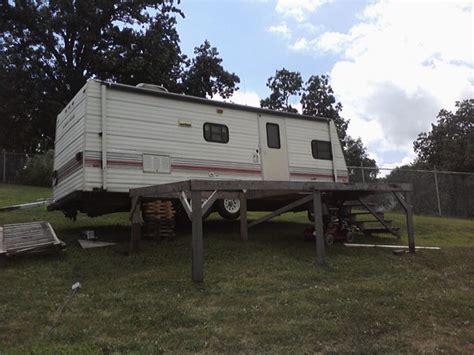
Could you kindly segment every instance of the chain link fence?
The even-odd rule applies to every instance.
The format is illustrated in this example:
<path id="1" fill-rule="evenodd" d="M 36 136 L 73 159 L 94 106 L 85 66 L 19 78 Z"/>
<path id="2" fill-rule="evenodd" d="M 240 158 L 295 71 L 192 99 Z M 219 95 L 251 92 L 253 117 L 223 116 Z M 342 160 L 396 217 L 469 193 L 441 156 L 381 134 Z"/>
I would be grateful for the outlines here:
<path id="1" fill-rule="evenodd" d="M 3 149 L 0 153 L 0 182 L 5 183 L 10 183 L 14 184 L 17 183 L 21 183 L 21 173 L 25 168 L 30 157 L 29 155 L 23 153 L 7 152 Z"/>
<path id="2" fill-rule="evenodd" d="M 390 168 L 376 168 L 358 167 L 349 167 L 349 176 L 351 182 L 376 182 L 399 183 L 411 183 L 414 189 L 413 198 L 413 204 L 415 213 L 453 217 L 474 217 L 474 173 L 457 172 L 449 171 L 425 170 L 402 168 L 388 169 Z M 379 205 L 386 211 L 392 210 L 398 208 L 398 204 L 393 196 L 381 196 L 376 198 Z"/>
<path id="3" fill-rule="evenodd" d="M 400 168 L 391 169 L 387 168 L 371 168 L 360 166 L 348 167 L 350 182 L 378 182 L 411 183 L 414 188 L 413 203 L 415 213 L 444 216 L 461 217 L 474 217 L 474 173 L 468 173 L 447 171 L 423 170 Z M 0 182 L 4 183 L 37 185 L 40 178 L 32 174 L 24 174 L 29 164 L 31 170 L 40 170 L 38 166 L 31 163 L 34 156 L 22 153 L 7 152 L 4 150 L 0 152 Z M 380 195 L 373 201 L 386 211 L 397 209 L 398 205 L 394 197 L 389 195 Z M 41 184 L 48 187 L 48 182 Z M 46 181 L 50 181 L 49 176 Z"/>

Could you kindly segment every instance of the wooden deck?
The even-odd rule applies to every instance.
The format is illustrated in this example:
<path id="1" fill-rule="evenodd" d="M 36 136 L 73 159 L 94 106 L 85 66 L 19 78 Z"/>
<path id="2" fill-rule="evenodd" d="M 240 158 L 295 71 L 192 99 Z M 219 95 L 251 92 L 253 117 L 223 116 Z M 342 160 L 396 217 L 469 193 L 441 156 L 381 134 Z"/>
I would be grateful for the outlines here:
<path id="1" fill-rule="evenodd" d="M 394 195 L 406 213 L 406 219 L 408 238 L 408 245 L 410 252 L 415 252 L 414 227 L 413 229 L 412 184 L 348 183 L 326 182 L 307 182 L 232 180 L 188 180 L 179 182 L 145 187 L 130 190 L 130 195 L 132 202 L 130 217 L 132 224 L 131 242 L 130 246 L 131 252 L 137 252 L 140 242 L 141 202 L 156 199 L 171 199 L 180 200 L 192 223 L 192 279 L 195 283 L 204 281 L 203 266 L 203 239 L 202 216 L 212 205 L 217 199 L 228 198 L 239 198 L 241 205 L 240 226 L 241 240 L 248 240 L 248 229 L 254 226 L 312 201 L 314 212 L 314 223 L 316 238 L 316 261 L 318 265 L 324 264 L 325 258 L 322 211 L 322 198 L 330 194 L 333 198 L 345 200 L 355 200 L 365 204 L 363 199 L 368 195 L 384 193 L 389 193 Z M 249 224 L 247 222 L 247 200 L 256 199 L 266 199 L 280 196 L 293 196 L 292 201 L 287 205 Z M 202 197 L 207 198 L 203 203 Z M 190 197 L 191 203 L 187 201 Z"/>

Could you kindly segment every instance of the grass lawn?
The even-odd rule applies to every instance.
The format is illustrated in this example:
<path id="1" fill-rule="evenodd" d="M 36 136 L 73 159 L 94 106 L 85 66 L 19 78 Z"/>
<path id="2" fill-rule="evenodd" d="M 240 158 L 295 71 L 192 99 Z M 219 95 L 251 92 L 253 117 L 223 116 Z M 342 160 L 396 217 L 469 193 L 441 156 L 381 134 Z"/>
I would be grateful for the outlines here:
<path id="1" fill-rule="evenodd" d="M 190 231 L 180 232 L 175 241 L 159 243 L 145 241 L 140 255 L 127 256 L 129 230 L 126 213 L 91 219 L 81 215 L 74 224 L 58 212 L 46 212 L 44 208 L 0 213 L 0 224 L 38 220 L 50 220 L 60 239 L 67 243 L 67 250 L 60 255 L 20 257 L 4 261 L 0 266 L 0 352 L 289 352 L 422 352 L 474 353 L 474 221 L 470 220 L 415 216 L 415 232 L 417 245 L 441 246 L 441 251 L 423 250 L 413 255 L 394 256 L 390 250 L 349 248 L 337 244 L 328 248 L 327 266 L 316 268 L 314 243 L 303 241 L 302 233 L 307 223 L 304 213 L 289 214 L 250 230 L 248 243 L 240 242 L 238 222 L 223 221 L 214 216 L 205 223 L 205 284 L 196 286 L 190 281 L 191 265 Z M 50 189 L 0 185 L 0 206 L 51 196 Z M 117 246 L 100 249 L 82 250 L 76 241 L 79 231 L 86 228 L 96 230 L 101 239 L 117 241 Z M 390 236 L 370 237 L 356 236 L 356 242 L 400 243 Z M 68 302 L 60 315 L 57 310 L 67 301 L 72 283 L 81 282 L 82 287 Z M 403 228 L 404 216 L 392 213 L 389 218 Z M 404 229 L 401 243 L 406 244 Z"/>

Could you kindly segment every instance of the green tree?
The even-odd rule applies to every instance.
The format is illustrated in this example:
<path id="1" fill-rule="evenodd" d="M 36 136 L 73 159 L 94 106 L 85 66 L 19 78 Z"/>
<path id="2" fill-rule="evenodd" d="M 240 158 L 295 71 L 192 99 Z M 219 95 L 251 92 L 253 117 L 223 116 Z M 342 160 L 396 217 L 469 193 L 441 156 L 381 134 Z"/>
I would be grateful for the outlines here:
<path id="1" fill-rule="evenodd" d="M 342 141 L 346 138 L 349 121 L 340 116 L 342 105 L 340 102 L 336 102 L 333 89 L 329 83 L 329 75 L 313 75 L 307 81 L 301 97 L 302 111 L 304 115 L 325 117 L 333 120 L 336 126 L 340 140 Z"/>
<path id="2" fill-rule="evenodd" d="M 376 162 L 374 159 L 369 158 L 366 147 L 364 146 L 362 141 L 360 137 L 355 139 L 350 136 L 346 136 L 344 140 L 343 145 L 344 154 L 347 166 L 351 166 L 358 167 L 362 166 L 366 169 L 353 169 L 350 173 L 350 177 L 352 181 L 374 181 L 376 178 L 379 172 Z M 362 178 L 362 170 L 364 173 L 364 178 Z"/>
<path id="3" fill-rule="evenodd" d="M 142 82 L 149 82 L 163 85 L 173 92 L 201 95 L 198 91 L 189 89 L 189 77 L 196 83 L 212 81 L 212 91 L 229 95 L 236 89 L 237 76 L 227 75 L 213 47 L 198 53 L 199 58 L 192 62 L 180 52 L 179 36 L 176 30 L 176 17 L 184 16 L 177 6 L 180 0 L 137 0 L 133 1 L 111 0 L 88 0 L 66 1 L 26 0 L 13 2 L 3 1 L 0 6 L 0 118 L 0 135 L 2 148 L 26 152 L 47 150 L 54 142 L 56 115 L 84 84 L 90 78 L 117 81 L 132 85 Z M 196 65 L 207 60 L 208 65 L 196 71 Z"/>
<path id="4" fill-rule="evenodd" d="M 195 96 L 204 97 L 208 96 L 212 97 L 217 94 L 224 98 L 228 98 L 238 89 L 236 86 L 240 81 L 239 77 L 234 73 L 229 72 L 224 69 L 222 65 L 222 61 L 216 48 L 211 46 L 207 39 L 201 46 L 194 49 L 195 58 L 193 58 L 190 65 L 186 70 L 183 77 L 183 90 L 186 94 Z"/>
<path id="5" fill-rule="evenodd" d="M 276 71 L 275 76 L 268 78 L 267 85 L 271 91 L 270 96 L 260 101 L 261 107 L 282 111 L 291 112 L 298 112 L 288 101 L 293 96 L 300 96 L 300 102 L 302 105 L 302 113 L 309 116 L 330 118 L 334 121 L 346 160 L 348 166 L 363 166 L 369 168 L 364 170 L 364 177 L 366 181 L 374 180 L 379 172 L 375 160 L 368 157 L 367 150 L 360 138 L 355 139 L 347 135 L 347 129 L 350 121 L 345 119 L 340 115 L 342 108 L 342 104 L 336 100 L 333 89 L 330 84 L 328 75 L 312 75 L 304 85 L 300 72 L 291 72 L 284 68 Z M 362 180 L 361 170 L 354 170 L 351 174 L 352 180 Z"/>
<path id="6" fill-rule="evenodd" d="M 421 132 L 414 144 L 414 149 L 418 156 L 418 161 L 430 168 L 436 167 L 441 170 L 450 170 L 457 171 L 474 172 L 474 99 L 470 99 L 456 102 L 456 111 L 455 113 L 442 109 L 437 116 L 437 124 L 432 124 L 430 132 Z"/>
<path id="7" fill-rule="evenodd" d="M 260 107 L 275 110 L 296 113 L 297 109 L 292 106 L 289 101 L 292 96 L 299 96 L 301 93 L 303 82 L 300 72 L 293 72 L 284 68 L 275 72 L 275 76 L 269 78 L 266 85 L 271 91 L 270 96 L 267 98 L 260 101 Z"/>

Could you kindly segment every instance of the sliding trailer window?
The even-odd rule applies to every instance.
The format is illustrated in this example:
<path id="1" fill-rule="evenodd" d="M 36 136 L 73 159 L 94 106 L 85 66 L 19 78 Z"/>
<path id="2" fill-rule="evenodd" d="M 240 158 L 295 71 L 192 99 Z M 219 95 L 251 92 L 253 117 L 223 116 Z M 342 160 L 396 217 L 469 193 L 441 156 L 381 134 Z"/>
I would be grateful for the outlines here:
<path id="1" fill-rule="evenodd" d="M 204 139 L 209 142 L 224 143 L 228 143 L 229 139 L 229 131 L 227 126 L 226 125 L 211 123 L 205 123 L 203 127 L 203 131 Z"/>
<path id="2" fill-rule="evenodd" d="M 332 155 L 331 142 L 316 140 L 312 140 L 311 143 L 311 147 L 313 158 L 316 159 L 332 160 Z"/>

